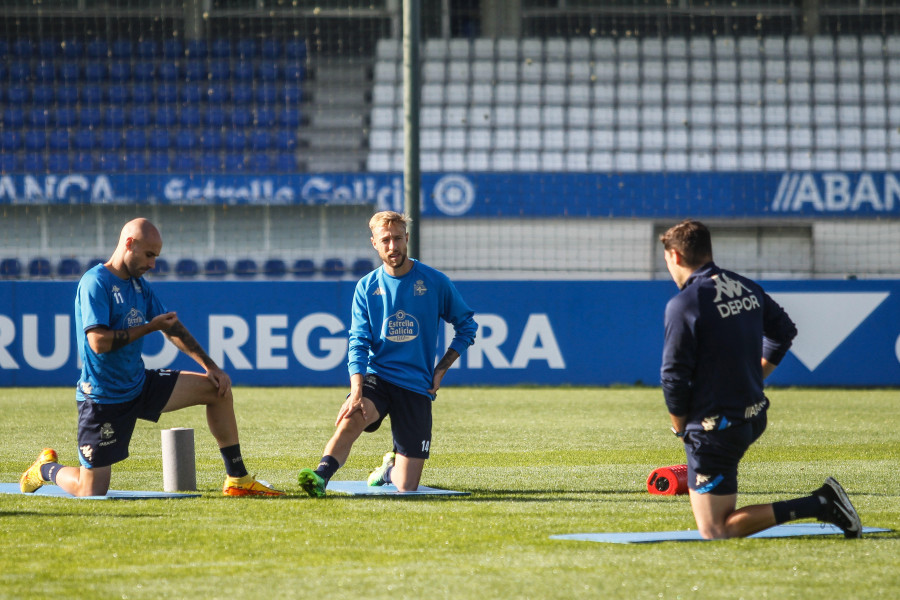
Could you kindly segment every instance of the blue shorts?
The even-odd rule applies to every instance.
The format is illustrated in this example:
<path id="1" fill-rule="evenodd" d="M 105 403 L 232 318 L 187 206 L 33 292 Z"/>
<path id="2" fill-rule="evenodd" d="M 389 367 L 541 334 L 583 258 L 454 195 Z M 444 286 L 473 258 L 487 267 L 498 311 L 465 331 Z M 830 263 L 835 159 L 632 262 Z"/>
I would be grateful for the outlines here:
<path id="1" fill-rule="evenodd" d="M 78 403 L 79 420 L 77 437 L 78 441 L 79 459 L 84 467 L 89 468 L 109 466 L 128 457 L 130 442 L 137 419 L 157 422 L 171 395 L 181 371 L 159 370 L 145 370 L 146 376 L 140 395 L 132 400 L 121 403 L 97 403 L 87 399 Z"/>
<path id="2" fill-rule="evenodd" d="M 763 411 L 755 419 L 734 424 L 726 429 L 710 431 L 689 430 L 686 434 L 684 440 L 688 466 L 688 487 L 698 493 L 710 493 L 714 495 L 729 495 L 737 493 L 738 464 L 747 450 L 764 432 L 767 422 L 767 412 Z"/>
<path id="3" fill-rule="evenodd" d="M 432 425 L 431 398 L 395 385 L 375 375 L 365 375 L 363 387 L 363 396 L 373 402 L 379 415 L 378 420 L 366 428 L 366 432 L 375 432 L 388 414 L 391 418 L 391 427 L 395 452 L 410 458 L 429 458 Z"/>

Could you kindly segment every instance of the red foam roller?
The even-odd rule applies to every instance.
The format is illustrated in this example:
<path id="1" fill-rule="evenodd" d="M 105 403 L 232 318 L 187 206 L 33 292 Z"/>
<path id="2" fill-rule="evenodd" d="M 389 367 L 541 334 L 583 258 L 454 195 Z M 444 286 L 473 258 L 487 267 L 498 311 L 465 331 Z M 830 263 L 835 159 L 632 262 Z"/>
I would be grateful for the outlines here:
<path id="1" fill-rule="evenodd" d="M 679 495 L 688 493 L 687 472 L 688 472 L 687 465 L 673 465 L 659 468 L 651 472 L 647 480 L 647 488 L 649 493 L 657 495 Z"/>

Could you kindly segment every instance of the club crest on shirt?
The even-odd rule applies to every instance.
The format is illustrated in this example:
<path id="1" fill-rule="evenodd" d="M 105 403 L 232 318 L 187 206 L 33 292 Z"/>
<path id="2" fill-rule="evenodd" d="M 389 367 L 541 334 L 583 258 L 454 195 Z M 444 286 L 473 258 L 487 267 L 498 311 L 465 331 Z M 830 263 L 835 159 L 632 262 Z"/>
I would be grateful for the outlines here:
<path id="1" fill-rule="evenodd" d="M 419 324 L 415 317 L 402 310 L 399 310 L 387 318 L 384 323 L 383 333 L 386 340 L 397 342 L 406 342 L 411 341 L 417 338 L 419 334 Z"/>
<path id="2" fill-rule="evenodd" d="M 414 285 L 414 295 L 418 296 L 422 296 L 428 291 L 425 285 L 423 280 L 417 280 Z"/>

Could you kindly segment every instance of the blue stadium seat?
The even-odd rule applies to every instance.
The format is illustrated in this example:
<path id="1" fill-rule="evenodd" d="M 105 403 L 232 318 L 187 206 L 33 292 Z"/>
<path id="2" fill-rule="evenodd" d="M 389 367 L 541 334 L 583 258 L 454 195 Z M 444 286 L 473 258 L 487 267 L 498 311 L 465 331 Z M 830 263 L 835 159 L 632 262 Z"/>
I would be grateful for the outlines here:
<path id="1" fill-rule="evenodd" d="M 162 53 L 165 58 L 172 59 L 184 58 L 184 46 L 180 40 L 176 39 L 166 39 L 162 45 Z"/>
<path id="2" fill-rule="evenodd" d="M 10 47 L 8 42 L 6 39 L 0 38 L 0 58 L 4 59 L 8 57 L 10 52 Z"/>
<path id="3" fill-rule="evenodd" d="M 209 48 L 206 40 L 200 39 L 192 39 L 187 41 L 185 48 L 185 54 L 192 59 L 206 59 L 209 55 Z"/>
<path id="4" fill-rule="evenodd" d="M 19 38 L 14 41 L 11 48 L 13 55 L 20 58 L 29 58 L 33 56 L 34 52 L 34 44 L 30 39 L 22 37 L 24 38 Z"/>
<path id="5" fill-rule="evenodd" d="M 3 129 L 5 130 L 0 131 L 0 150 L 7 152 L 18 150 L 22 148 L 23 144 L 23 139 L 21 133 L 17 131 Z"/>
<path id="6" fill-rule="evenodd" d="M 56 78 L 56 69 L 54 64 L 49 61 L 39 61 L 33 66 L 32 73 L 35 81 L 43 83 L 52 83 Z"/>
<path id="7" fill-rule="evenodd" d="M 156 64 L 151 61 L 143 61 L 135 63 L 132 74 L 135 81 L 144 82 L 152 82 L 156 76 Z"/>
<path id="8" fill-rule="evenodd" d="M 0 278 L 7 279 L 12 279 L 19 278 L 22 273 L 22 266 L 18 259 L 14 258 L 7 258 L 0 260 Z"/>
<path id="9" fill-rule="evenodd" d="M 127 172 L 141 172 L 146 170 L 147 162 L 142 152 L 130 152 L 125 155 L 122 162 L 123 169 Z"/>
<path id="10" fill-rule="evenodd" d="M 85 65 L 83 73 L 85 81 L 92 83 L 98 83 L 104 81 L 107 75 L 107 68 L 105 63 L 97 62 L 90 62 Z"/>
<path id="11" fill-rule="evenodd" d="M 57 39 L 48 38 L 39 40 L 37 44 L 37 55 L 42 58 L 51 59 L 61 55 L 61 46 Z"/>
<path id="12" fill-rule="evenodd" d="M 277 121 L 277 115 L 274 109 L 266 107 L 260 107 L 255 110 L 254 119 L 257 127 L 272 127 L 276 125 Z"/>
<path id="13" fill-rule="evenodd" d="M 149 60 L 158 58 L 160 55 L 160 46 L 155 40 L 142 40 L 137 43 L 136 53 L 140 58 Z"/>
<path id="14" fill-rule="evenodd" d="M 283 75 L 285 80 L 289 82 L 299 82 L 306 79 L 306 67 L 304 64 L 296 62 L 290 62 L 284 65 Z"/>
<path id="15" fill-rule="evenodd" d="M 157 107 L 153 119 L 155 124 L 160 127 L 170 127 L 176 125 L 178 121 L 178 114 L 176 109 L 172 106 L 167 106 L 165 105 Z"/>
<path id="16" fill-rule="evenodd" d="M 297 145 L 297 137 L 295 132 L 291 130 L 280 130 L 275 133 L 274 138 L 275 142 L 274 145 L 277 150 L 286 151 L 292 151 L 296 149 Z"/>
<path id="17" fill-rule="evenodd" d="M 220 150 L 223 146 L 222 134 L 219 130 L 213 129 L 206 129 L 201 132 L 200 143 L 201 148 L 207 151 L 212 151 L 214 152 Z"/>
<path id="18" fill-rule="evenodd" d="M 239 39 L 236 45 L 237 55 L 244 59 L 252 59 L 257 55 L 258 47 L 255 40 L 247 38 Z"/>
<path id="19" fill-rule="evenodd" d="M 179 100 L 187 104 L 199 104 L 205 95 L 205 88 L 198 84 L 186 84 L 181 87 L 179 91 Z"/>
<path id="20" fill-rule="evenodd" d="M 125 85 L 117 84 L 115 85 L 110 85 L 107 89 L 107 98 L 109 103 L 117 107 L 121 107 L 128 103 L 130 96 L 128 88 Z"/>
<path id="21" fill-rule="evenodd" d="M 276 156 L 275 163 L 275 168 L 278 172 L 282 172 L 286 173 L 295 172 L 297 168 L 297 163 L 296 156 L 292 153 L 281 153 Z"/>
<path id="22" fill-rule="evenodd" d="M 8 152 L 0 152 L 0 173 L 5 174 L 10 174 L 18 171 L 19 164 L 18 157 L 16 154 Z"/>
<path id="23" fill-rule="evenodd" d="M 46 147 L 46 135 L 44 131 L 40 130 L 27 130 L 24 135 L 24 146 L 27 151 L 35 151 L 44 150 Z"/>
<path id="24" fill-rule="evenodd" d="M 147 105 L 152 103 L 155 96 L 155 92 L 151 84 L 136 84 L 131 89 L 131 103 L 138 105 L 142 104 Z"/>
<path id="25" fill-rule="evenodd" d="M 231 124 L 236 128 L 240 129 L 245 128 L 251 125 L 253 117 L 252 113 L 244 108 L 231 111 L 230 116 Z"/>
<path id="26" fill-rule="evenodd" d="M 230 130 L 225 134 L 224 146 L 229 150 L 236 151 L 245 149 L 247 145 L 246 135 L 242 131 Z"/>
<path id="27" fill-rule="evenodd" d="M 227 81 L 230 77 L 230 66 L 228 60 L 215 60 L 210 62 L 208 70 L 211 81 L 220 81 L 218 82 Z"/>
<path id="28" fill-rule="evenodd" d="M 13 129 L 21 129 L 24 125 L 25 121 L 23 109 L 18 107 L 7 107 L 2 114 L 2 122 L 5 127 Z"/>
<path id="29" fill-rule="evenodd" d="M 167 172 L 170 168 L 170 162 L 168 154 L 165 152 L 151 152 L 147 165 L 148 170 L 155 173 L 162 173 Z"/>
<path id="30" fill-rule="evenodd" d="M 106 151 L 114 151 L 119 150 L 122 146 L 122 132 L 117 129 L 103 129 L 98 136 L 98 144 L 100 149 Z"/>
<path id="31" fill-rule="evenodd" d="M 103 121 L 103 116 L 99 107 L 93 106 L 88 107 L 82 107 L 79 111 L 79 122 L 82 127 L 97 127 L 101 125 Z"/>
<path id="32" fill-rule="evenodd" d="M 256 262 L 253 260 L 248 258 L 246 259 L 241 259 L 236 261 L 234 268 L 234 272 L 236 276 L 246 278 L 255 276 L 258 272 L 258 268 Z"/>
<path id="33" fill-rule="evenodd" d="M 182 108 L 179 118 L 179 121 L 182 127 L 189 128 L 194 128 L 199 127 L 201 121 L 199 108 L 192 106 L 187 106 Z"/>
<path id="34" fill-rule="evenodd" d="M 211 258 L 205 263 L 204 274 L 208 277 L 224 277 L 228 272 L 227 262 L 223 259 L 219 258 Z"/>
<path id="35" fill-rule="evenodd" d="M 79 152 L 71 156 L 71 166 L 72 170 L 78 173 L 92 172 L 96 170 L 93 157 L 90 152 Z"/>
<path id="36" fill-rule="evenodd" d="M 180 259 L 176 264 L 175 272 L 178 277 L 194 277 L 198 275 L 200 271 L 198 263 L 194 260 L 189 258 Z"/>
<path id="37" fill-rule="evenodd" d="M 159 277 L 163 277 L 167 276 L 170 272 L 170 266 L 167 260 L 163 258 L 156 258 L 154 266 L 149 272 L 154 276 Z"/>
<path id="38" fill-rule="evenodd" d="M 307 49 L 305 41 L 301 40 L 291 40 L 285 43 L 284 54 L 286 58 L 301 60 L 305 60 L 307 55 Z"/>
<path id="39" fill-rule="evenodd" d="M 328 277 L 342 277 L 344 274 L 346 269 L 342 260 L 338 258 L 329 258 L 324 261 L 322 267 L 322 274 Z"/>
<path id="40" fill-rule="evenodd" d="M 183 66 L 183 72 L 184 80 L 190 82 L 202 82 L 207 80 L 207 70 L 204 62 L 197 60 L 187 60 Z"/>
<path id="41" fill-rule="evenodd" d="M 58 105 L 69 106 L 73 106 L 77 105 L 79 98 L 79 88 L 75 84 L 71 85 L 60 85 L 55 87 L 55 97 Z"/>
<path id="42" fill-rule="evenodd" d="M 179 71 L 176 62 L 162 61 L 158 63 L 157 70 L 157 75 L 160 81 L 169 82 L 176 82 L 179 78 Z"/>
<path id="43" fill-rule="evenodd" d="M 178 100 L 178 89 L 176 85 L 172 84 L 159 84 L 156 88 L 155 98 L 158 103 L 163 104 L 175 104 Z"/>
<path id="44" fill-rule="evenodd" d="M 210 52 L 212 57 L 219 59 L 229 58 L 232 53 L 231 42 L 227 39 L 220 38 L 213 41 L 210 45 Z"/>
<path id="45" fill-rule="evenodd" d="M 198 139 L 196 133 L 190 130 L 180 130 L 175 135 L 175 145 L 177 149 L 189 151 L 198 148 Z"/>
<path id="46" fill-rule="evenodd" d="M 194 171 L 196 168 L 196 160 L 192 155 L 185 153 L 176 154 L 173 170 L 182 173 L 186 173 Z"/>
<path id="47" fill-rule="evenodd" d="M 245 155 L 242 153 L 230 152 L 225 154 L 224 169 L 225 173 L 237 173 L 244 172 L 247 168 L 247 161 Z"/>
<path id="48" fill-rule="evenodd" d="M 222 104 L 228 100 L 228 90 L 226 86 L 219 83 L 217 83 L 207 86 L 205 98 L 209 104 L 214 105 Z"/>
<path id="49" fill-rule="evenodd" d="M 299 109 L 289 107 L 284 109 L 283 109 L 279 115 L 279 124 L 285 127 L 292 128 L 296 128 L 300 126 L 301 122 L 301 114 Z"/>
<path id="50" fill-rule="evenodd" d="M 75 149 L 82 150 L 90 150 L 96 147 L 96 136 L 94 131 L 89 128 L 78 128 L 73 131 L 72 136 L 72 144 Z"/>
<path id="51" fill-rule="evenodd" d="M 131 41 L 127 39 L 117 39 L 112 42 L 111 47 L 111 54 L 114 58 L 125 59 L 131 58 L 134 51 L 133 45 Z"/>
<path id="52" fill-rule="evenodd" d="M 22 160 L 22 170 L 30 174 L 40 173 L 45 171 L 45 161 L 43 153 L 31 152 L 23 155 Z"/>
<path id="53" fill-rule="evenodd" d="M 371 259 L 365 258 L 361 258 L 356 260 L 355 260 L 352 266 L 352 272 L 355 277 L 361 277 L 368 274 L 375 269 L 374 263 Z"/>
<path id="54" fill-rule="evenodd" d="M 261 85 L 256 88 L 255 95 L 256 102 L 261 105 L 274 105 L 279 101 L 281 90 L 280 86 L 276 87 L 275 85 Z"/>
<path id="55" fill-rule="evenodd" d="M 153 121 L 150 109 L 146 106 L 135 106 L 129 113 L 129 124 L 134 127 L 141 128 L 148 127 Z"/>
<path id="56" fill-rule="evenodd" d="M 80 70 L 78 64 L 74 62 L 62 62 L 59 67 L 59 80 L 66 83 L 74 83 L 78 81 L 80 74 Z"/>
<path id="57" fill-rule="evenodd" d="M 121 60 L 116 60 L 109 63 L 108 68 L 108 77 L 111 81 L 121 83 L 127 82 L 131 80 L 132 76 L 131 66 L 128 62 Z"/>
<path id="58" fill-rule="evenodd" d="M 26 86 L 20 85 L 12 85 L 7 90 L 6 96 L 8 104 L 15 106 L 23 106 L 31 99 L 31 92 Z"/>
<path id="59" fill-rule="evenodd" d="M 84 45 L 83 41 L 77 38 L 71 38 L 63 41 L 61 44 L 62 56 L 68 59 L 81 59 L 84 55 Z"/>
<path id="60" fill-rule="evenodd" d="M 137 150 L 143 150 L 147 148 L 148 144 L 147 136 L 144 129 L 129 128 L 125 131 L 124 138 L 124 145 L 126 149 L 134 151 Z"/>
<path id="61" fill-rule="evenodd" d="M 251 104 L 253 101 L 253 90 L 252 86 L 239 84 L 231 86 L 231 101 L 236 105 L 237 109 L 241 109 L 244 106 Z"/>
<path id="62" fill-rule="evenodd" d="M 60 174 L 69 172 L 71 169 L 71 164 L 70 157 L 68 152 L 52 152 L 47 156 L 46 167 L 49 172 Z"/>
<path id="63" fill-rule="evenodd" d="M 27 123 L 30 127 L 41 128 L 43 129 L 49 127 L 51 122 L 50 111 L 43 108 L 32 108 L 26 112 L 26 119 Z"/>
<path id="64" fill-rule="evenodd" d="M 68 150 L 70 146 L 70 139 L 68 129 L 53 128 L 48 135 L 47 141 L 48 147 L 52 150 Z"/>
<path id="65" fill-rule="evenodd" d="M 260 44 L 260 54 L 263 58 L 273 60 L 281 57 L 282 47 L 280 41 L 273 39 L 265 39 Z"/>
<path id="66" fill-rule="evenodd" d="M 257 67 L 256 74 L 258 79 L 264 82 L 273 82 L 279 79 L 280 71 L 279 64 L 275 61 L 261 61 Z"/>
<path id="67" fill-rule="evenodd" d="M 250 135 L 249 144 L 252 149 L 258 151 L 265 151 L 270 149 L 271 143 L 270 134 L 265 130 L 253 130 Z"/>
<path id="68" fill-rule="evenodd" d="M 32 104 L 38 106 L 53 106 L 55 99 L 55 91 L 53 86 L 47 85 L 37 85 L 32 90 Z"/>
<path id="69" fill-rule="evenodd" d="M 104 92 L 102 86 L 90 84 L 81 85 L 80 91 L 82 106 L 98 106 L 104 101 Z"/>
<path id="70" fill-rule="evenodd" d="M 57 268 L 57 274 L 61 277 L 68 278 L 72 278 L 80 276 L 82 272 L 80 262 L 74 258 L 63 258 L 60 262 Z"/>
<path id="71" fill-rule="evenodd" d="M 295 277 L 311 277 L 315 275 L 316 271 L 315 265 L 313 261 L 309 259 L 298 259 L 293 263 L 291 271 Z"/>
<path id="72" fill-rule="evenodd" d="M 75 126 L 78 121 L 78 114 L 75 109 L 67 107 L 59 107 L 53 113 L 53 121 L 56 126 L 68 128 Z"/>
<path id="73" fill-rule="evenodd" d="M 207 109 L 203 116 L 203 124 L 209 127 L 215 127 L 220 128 L 224 126 L 226 121 L 225 112 L 221 107 L 212 106 Z"/>
<path id="74" fill-rule="evenodd" d="M 167 151 L 171 145 L 171 135 L 168 129 L 161 126 L 150 130 L 148 137 L 148 145 L 152 150 L 163 151 Z"/>
<path id="75" fill-rule="evenodd" d="M 253 80 L 254 74 L 253 64 L 248 61 L 239 61 L 234 64 L 232 70 L 232 76 L 234 80 L 241 82 L 250 82 Z"/>
<path id="76" fill-rule="evenodd" d="M 212 174 L 216 174 L 222 172 L 222 162 L 216 154 L 201 154 L 199 161 L 199 170 L 201 173 Z"/>
<path id="77" fill-rule="evenodd" d="M 9 74 L 8 75 L 11 82 L 19 82 L 19 84 L 23 84 L 31 78 L 31 72 L 29 64 L 25 62 L 16 61 L 9 64 L 8 70 Z"/>
<path id="78" fill-rule="evenodd" d="M 266 277 L 275 278 L 285 277 L 287 270 L 287 266 L 284 260 L 276 258 L 272 258 L 265 261 L 263 268 L 263 272 Z"/>
<path id="79" fill-rule="evenodd" d="M 299 85 L 293 84 L 286 84 L 282 90 L 282 95 L 284 103 L 288 106 L 294 105 L 302 101 L 303 97 L 302 89 Z"/>
<path id="80" fill-rule="evenodd" d="M 4 62 L 0 61 L 0 80 L 6 81 L 8 77 L 8 67 Z M 2 95 L 3 91 L 0 88 L 0 100 L 2 100 Z"/>
<path id="81" fill-rule="evenodd" d="M 116 173 L 121 171 L 122 164 L 118 153 L 114 152 L 103 152 L 98 155 L 95 164 L 96 169 L 105 173 Z"/>
<path id="82" fill-rule="evenodd" d="M 264 153 L 255 153 L 248 157 L 249 164 L 246 167 L 256 173 L 268 173 L 274 170 L 272 158 L 268 154 Z"/>
<path id="83" fill-rule="evenodd" d="M 124 128 L 126 120 L 126 116 L 125 109 L 120 106 L 108 106 L 104 114 L 104 124 L 108 127 L 118 129 Z"/>
<path id="84" fill-rule="evenodd" d="M 52 267 L 49 259 L 42 257 L 38 257 L 33 259 L 29 262 L 28 271 L 29 277 L 49 277 L 52 273 Z"/>
<path id="85" fill-rule="evenodd" d="M 99 39 L 95 39 L 87 43 L 85 50 L 86 56 L 89 58 L 96 59 L 107 58 L 110 52 L 109 45 L 105 40 Z"/>

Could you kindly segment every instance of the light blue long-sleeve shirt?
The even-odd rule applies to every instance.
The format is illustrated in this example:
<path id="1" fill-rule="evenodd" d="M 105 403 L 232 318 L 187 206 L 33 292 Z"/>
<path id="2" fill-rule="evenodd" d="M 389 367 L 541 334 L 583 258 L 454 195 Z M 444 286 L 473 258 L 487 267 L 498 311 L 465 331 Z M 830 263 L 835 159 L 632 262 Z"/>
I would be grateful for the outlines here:
<path id="1" fill-rule="evenodd" d="M 449 347 L 461 355 L 474 341 L 477 329 L 474 314 L 446 275 L 413 259 L 413 268 L 402 277 L 390 276 L 381 266 L 360 280 L 355 288 L 349 339 L 348 366 L 350 374 L 375 374 L 396 385 L 420 394 L 429 395 L 428 390 L 432 387 L 435 362 L 438 355 L 438 338 L 442 320 L 452 324 L 455 334 Z"/>

